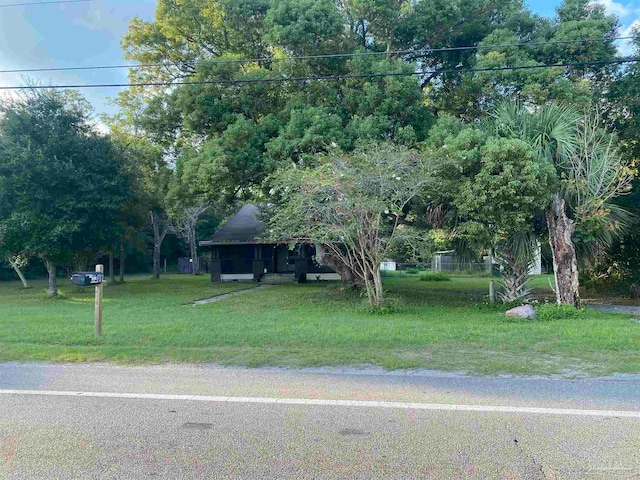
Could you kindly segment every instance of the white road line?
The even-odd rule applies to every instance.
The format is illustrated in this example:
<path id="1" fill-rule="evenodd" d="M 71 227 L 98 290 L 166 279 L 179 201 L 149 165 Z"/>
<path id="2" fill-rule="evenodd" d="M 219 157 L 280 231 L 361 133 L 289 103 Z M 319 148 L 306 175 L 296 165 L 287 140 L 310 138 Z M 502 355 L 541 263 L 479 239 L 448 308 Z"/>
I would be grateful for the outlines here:
<path id="1" fill-rule="evenodd" d="M 558 408 L 518 407 L 490 405 L 431 404 L 425 403 L 345 400 L 315 399 L 289 398 L 247 397 L 157 394 L 105 392 L 85 392 L 34 390 L 0 390 L 0 395 L 51 396 L 84 397 L 154 400 L 191 401 L 226 403 L 250 403 L 321 406 L 356 407 L 444 411 L 507 413 L 580 416 L 640 418 L 640 411 L 591 410 Z"/>

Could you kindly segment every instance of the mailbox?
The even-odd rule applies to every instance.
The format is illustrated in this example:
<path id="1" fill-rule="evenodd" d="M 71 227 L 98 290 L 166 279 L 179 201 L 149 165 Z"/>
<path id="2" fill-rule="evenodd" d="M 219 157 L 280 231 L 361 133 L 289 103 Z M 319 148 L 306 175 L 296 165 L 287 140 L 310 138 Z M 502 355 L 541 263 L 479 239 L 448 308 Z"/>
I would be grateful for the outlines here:
<path id="1" fill-rule="evenodd" d="M 79 272 L 73 274 L 71 280 L 73 285 L 86 286 L 98 285 L 103 283 L 103 272 Z"/>

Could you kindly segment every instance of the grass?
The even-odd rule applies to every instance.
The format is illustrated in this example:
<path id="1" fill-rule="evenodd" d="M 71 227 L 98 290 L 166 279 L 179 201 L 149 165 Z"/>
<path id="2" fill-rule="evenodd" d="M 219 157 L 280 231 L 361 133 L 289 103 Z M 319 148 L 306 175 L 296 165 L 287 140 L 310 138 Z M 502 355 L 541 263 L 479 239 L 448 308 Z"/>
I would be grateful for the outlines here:
<path id="1" fill-rule="evenodd" d="M 502 307 L 490 307 L 485 303 L 490 278 L 454 277 L 445 282 L 420 282 L 418 276 L 391 276 L 385 278 L 385 289 L 402 305 L 389 315 L 371 315 L 363 306 L 364 299 L 356 293 L 339 289 L 335 284 L 310 284 L 276 286 L 228 298 L 220 302 L 196 307 L 184 304 L 193 300 L 246 287 L 242 284 L 211 285 L 206 277 L 168 275 L 157 281 L 135 277 L 123 285 L 105 285 L 104 334 L 100 339 L 93 336 L 93 290 L 62 286 L 67 298 L 55 301 L 45 298 L 45 282 L 36 282 L 33 289 L 23 290 L 18 283 L 0 283 L 0 361 L 107 361 L 120 363 L 211 362 L 227 365 L 263 366 L 378 365 L 388 368 L 421 368 L 470 371 L 481 374 L 507 373 L 522 374 L 602 374 L 640 372 L 640 325 L 623 316 L 586 311 L 573 318 L 552 311 L 545 322 L 509 322 L 504 317 Z M 539 294 L 548 294 L 548 277 L 537 277 L 532 284 Z"/>
<path id="2" fill-rule="evenodd" d="M 450 281 L 451 279 L 449 276 L 441 272 L 425 272 L 420 275 L 419 279 L 422 281 L 440 282 L 441 281 Z"/>

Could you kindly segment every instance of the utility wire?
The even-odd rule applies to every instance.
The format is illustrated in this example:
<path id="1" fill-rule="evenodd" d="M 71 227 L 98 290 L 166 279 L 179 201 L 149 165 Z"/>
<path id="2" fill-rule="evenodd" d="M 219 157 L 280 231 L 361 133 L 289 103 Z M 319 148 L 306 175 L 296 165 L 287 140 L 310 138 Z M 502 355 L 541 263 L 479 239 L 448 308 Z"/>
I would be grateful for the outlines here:
<path id="1" fill-rule="evenodd" d="M 542 68 L 567 67 L 582 67 L 602 65 L 616 65 L 640 62 L 640 57 L 632 58 L 603 61 L 579 62 L 569 62 L 552 64 L 516 66 L 438 70 L 419 72 L 396 72 L 353 74 L 318 76 L 294 77 L 288 78 L 284 77 L 274 78 L 226 80 L 181 81 L 169 82 L 153 82 L 73 85 L 48 85 L 8 86 L 0 86 L 0 90 L 28 90 L 51 89 L 115 88 L 124 87 L 164 86 L 197 85 L 230 85 L 291 82 L 302 81 L 318 81 L 371 78 L 406 76 L 431 75 L 437 76 L 445 74 L 519 70 L 526 70 Z"/>
<path id="2" fill-rule="evenodd" d="M 291 61 L 319 59 L 344 58 L 378 55 L 408 55 L 423 56 L 433 53 L 455 51 L 476 50 L 500 48 L 509 48 L 582 43 L 601 41 L 627 40 L 635 37 L 629 36 L 621 36 L 623 37 L 578 39 L 572 40 L 505 44 L 452 47 L 403 50 L 363 52 L 327 54 L 318 55 L 296 56 L 277 58 L 268 57 L 256 58 L 212 60 L 208 64 L 227 64 L 269 62 Z M 18 73 L 64 71 L 93 70 L 120 69 L 142 69 L 174 65 L 169 63 L 152 63 L 150 64 L 128 65 L 128 64 L 104 66 L 66 67 L 35 68 L 0 70 L 0 73 Z M 91 0 L 72 0 L 76 1 L 93 1 Z"/>
<path id="3" fill-rule="evenodd" d="M 8 7 L 27 6 L 38 5 L 61 4 L 71 3 L 90 2 L 95 0 L 49 0 L 51 1 L 37 2 L 26 2 L 22 3 L 4 4 L 0 4 L 0 8 Z"/>

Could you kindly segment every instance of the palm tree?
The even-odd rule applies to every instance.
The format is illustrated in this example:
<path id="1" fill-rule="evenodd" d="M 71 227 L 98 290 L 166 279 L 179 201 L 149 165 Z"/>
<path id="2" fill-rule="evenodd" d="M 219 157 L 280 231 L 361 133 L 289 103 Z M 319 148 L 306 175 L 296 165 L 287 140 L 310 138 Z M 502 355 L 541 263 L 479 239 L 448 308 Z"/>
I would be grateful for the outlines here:
<path id="1" fill-rule="evenodd" d="M 531 291 L 527 283 L 531 280 L 530 269 L 533 263 L 538 244 L 537 237 L 531 232 L 519 232 L 513 234 L 508 238 L 499 240 L 494 247 L 495 257 L 501 268 L 500 290 L 499 295 L 503 303 L 507 304 L 517 302 L 528 302 Z"/>
<path id="2" fill-rule="evenodd" d="M 615 146 L 615 139 L 600 127 L 599 115 L 582 115 L 571 106 L 551 103 L 538 109 L 530 109 L 518 103 L 508 101 L 501 104 L 496 110 L 493 117 L 493 128 L 497 134 L 522 139 L 531 144 L 543 158 L 556 168 L 559 187 L 544 210 L 549 234 L 549 241 L 553 255 L 557 302 L 580 308 L 578 261 L 573 237 L 576 230 L 576 223 L 594 219 L 607 227 L 596 231 L 597 239 L 594 244 L 604 245 L 613 240 L 611 232 L 622 226 L 623 213 L 611 206 L 610 200 L 627 190 L 631 179 L 630 171 L 626 169 L 622 158 Z"/>

